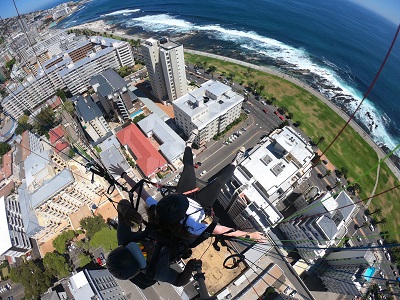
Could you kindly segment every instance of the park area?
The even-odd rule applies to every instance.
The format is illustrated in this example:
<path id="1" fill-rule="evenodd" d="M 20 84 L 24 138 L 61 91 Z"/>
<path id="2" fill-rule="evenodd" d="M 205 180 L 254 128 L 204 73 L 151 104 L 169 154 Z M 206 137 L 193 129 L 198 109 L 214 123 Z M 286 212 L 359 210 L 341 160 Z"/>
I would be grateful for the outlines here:
<path id="1" fill-rule="evenodd" d="M 293 116 L 291 121 L 296 122 L 300 121 L 300 128 L 309 136 L 312 141 L 318 141 L 320 137 L 324 137 L 317 145 L 323 152 L 344 126 L 346 122 L 326 104 L 303 88 L 277 76 L 229 62 L 195 54 L 185 53 L 186 64 L 206 66 L 205 70 L 211 66 L 215 67 L 214 78 L 227 74 L 244 87 L 258 85 L 262 97 L 268 100 L 278 107 L 285 107 L 288 115 L 289 111 Z M 352 127 L 347 126 L 325 154 L 338 170 L 344 168 L 348 170 L 347 178 L 351 186 L 357 183 L 361 187 L 358 192 L 360 198 L 366 200 L 370 197 L 375 185 L 379 160 L 375 151 Z M 400 198 L 400 190 L 394 187 L 399 186 L 399 181 L 385 163 L 381 161 L 378 181 L 374 197 L 371 203 L 372 209 L 382 208 L 382 218 L 386 221 L 379 224 L 381 231 L 388 231 L 390 240 L 400 241 L 400 233 L 397 229 L 400 225 L 400 202 L 396 200 Z"/>

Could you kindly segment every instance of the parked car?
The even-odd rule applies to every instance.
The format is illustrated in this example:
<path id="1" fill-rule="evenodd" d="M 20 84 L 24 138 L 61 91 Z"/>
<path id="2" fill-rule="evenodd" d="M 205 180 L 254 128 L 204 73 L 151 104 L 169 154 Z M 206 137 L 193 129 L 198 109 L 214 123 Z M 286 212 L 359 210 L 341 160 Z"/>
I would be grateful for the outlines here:
<path id="1" fill-rule="evenodd" d="M 357 236 L 357 241 L 362 242 L 362 239 L 360 235 Z"/>
<path id="2" fill-rule="evenodd" d="M 264 108 L 263 111 L 265 113 L 269 112 Z"/>
<path id="3" fill-rule="evenodd" d="M 283 121 L 286 119 L 281 115 L 280 114 L 279 119 L 281 119 Z"/>
<path id="4" fill-rule="evenodd" d="M 106 264 L 106 260 L 101 258 L 102 257 L 97 257 L 96 260 L 97 264 L 101 266 L 104 266 Z"/>
<path id="5" fill-rule="evenodd" d="M 205 175 L 207 171 L 205 170 L 204 170 L 200 173 L 200 177 L 201 176 Z"/>
<path id="6" fill-rule="evenodd" d="M 245 113 L 250 114 L 250 111 L 248 109 L 244 109 Z"/>
<path id="7" fill-rule="evenodd" d="M 377 243 L 382 246 L 383 244 L 383 242 L 380 238 L 379 240 L 378 238 Z"/>
<path id="8" fill-rule="evenodd" d="M 391 261 L 391 257 L 389 253 L 387 252 L 386 251 L 385 256 L 387 259 L 387 260 Z M 391 265 L 391 267 L 393 271 L 393 267 Z"/>
<path id="9" fill-rule="evenodd" d="M 288 295 L 293 291 L 291 287 L 287 286 L 284 291 L 284 294 Z"/>
<path id="10" fill-rule="evenodd" d="M 291 292 L 290 295 L 292 297 L 294 297 L 297 293 L 297 291 L 295 290 Z"/>
<path id="11" fill-rule="evenodd" d="M 364 222 L 365 220 L 367 222 L 368 221 L 368 217 L 365 215 L 363 215 Z"/>
<path id="12" fill-rule="evenodd" d="M 372 232 L 373 231 L 375 230 L 374 226 L 371 224 L 370 223 L 369 228 Z"/>

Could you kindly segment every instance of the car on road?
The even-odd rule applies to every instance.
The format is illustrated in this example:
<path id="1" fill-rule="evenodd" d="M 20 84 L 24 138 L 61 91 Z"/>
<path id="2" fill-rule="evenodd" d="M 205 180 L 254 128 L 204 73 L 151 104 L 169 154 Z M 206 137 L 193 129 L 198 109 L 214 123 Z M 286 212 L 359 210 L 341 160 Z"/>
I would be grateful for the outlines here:
<path id="1" fill-rule="evenodd" d="M 384 273 L 381 271 L 380 270 L 379 275 L 383 278 L 384 277 Z"/>
<path id="2" fill-rule="evenodd" d="M 204 170 L 200 173 L 200 177 L 201 176 L 205 175 L 207 171 L 205 170 Z"/>
<path id="3" fill-rule="evenodd" d="M 264 108 L 263 111 L 265 113 L 269 112 L 267 110 L 267 109 Z"/>
<path id="4" fill-rule="evenodd" d="M 375 230 L 374 226 L 371 224 L 370 223 L 369 228 L 372 232 L 373 231 Z"/>
<path id="5" fill-rule="evenodd" d="M 393 275 L 396 276 L 398 275 L 396 271 L 393 271 Z"/>
<path id="6" fill-rule="evenodd" d="M 279 119 L 281 119 L 283 121 L 286 119 L 281 115 L 280 114 Z"/>
<path id="7" fill-rule="evenodd" d="M 278 111 L 274 111 L 274 114 L 278 116 L 280 115 Z"/>
<path id="8" fill-rule="evenodd" d="M 357 241 L 362 242 L 362 239 L 360 235 L 357 236 Z"/>
<path id="9" fill-rule="evenodd" d="M 368 217 L 365 215 L 363 215 L 364 222 L 365 220 L 367 222 L 368 221 Z"/>
<path id="10" fill-rule="evenodd" d="M 294 297 L 297 293 L 297 291 L 295 290 L 291 292 L 290 295 L 292 297 Z"/>
<path id="11" fill-rule="evenodd" d="M 250 114 L 250 111 L 248 109 L 244 109 L 245 113 Z"/>
<path id="12" fill-rule="evenodd" d="M 389 253 L 387 252 L 385 252 L 385 256 L 387 259 L 387 260 L 391 261 L 391 257 Z M 391 267 L 393 271 L 393 267 L 391 265 Z"/>
<path id="13" fill-rule="evenodd" d="M 380 238 L 379 240 L 378 238 L 377 243 L 382 246 L 383 244 L 383 242 Z"/>

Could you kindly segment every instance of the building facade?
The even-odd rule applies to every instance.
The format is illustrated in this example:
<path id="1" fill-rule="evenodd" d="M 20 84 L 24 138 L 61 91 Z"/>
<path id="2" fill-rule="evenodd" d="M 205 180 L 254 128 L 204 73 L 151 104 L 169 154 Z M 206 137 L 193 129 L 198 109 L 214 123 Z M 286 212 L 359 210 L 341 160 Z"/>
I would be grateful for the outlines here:
<path id="1" fill-rule="evenodd" d="M 25 232 L 22 217 L 21 211 L 16 193 L 6 197 L 0 197 L 0 230 L 2 243 L 1 241 L 0 246 L 0 255 L 10 256 L 14 258 L 19 257 L 25 254 L 32 249 L 32 247 L 29 238 Z"/>
<path id="2" fill-rule="evenodd" d="M 2 101 L 2 105 L 5 111 L 17 119 L 23 115 L 24 110 L 32 110 L 42 102 L 54 96 L 57 89 L 67 89 L 73 94 L 79 94 L 85 92 L 89 86 L 89 80 L 94 76 L 110 68 L 114 69 L 118 69 L 123 66 L 134 66 L 134 61 L 133 54 L 129 43 L 108 38 L 100 37 L 91 37 L 90 39 L 80 43 L 73 48 L 53 57 L 42 64 L 43 69 L 39 69 L 36 76 L 31 75 L 19 86 Z"/>
<path id="3" fill-rule="evenodd" d="M 200 88 L 179 98 L 173 102 L 173 106 L 176 124 L 188 137 L 192 130 L 196 128 L 199 130 L 199 134 L 194 143 L 200 147 L 212 139 L 215 135 L 224 131 L 226 127 L 240 116 L 242 104 L 244 97 L 234 92 L 231 87 L 217 81 L 209 80 L 203 84 Z"/>
<path id="4" fill-rule="evenodd" d="M 188 92 L 185 68 L 183 46 L 167 39 L 168 38 L 164 38 L 159 41 L 154 39 L 148 39 L 142 43 L 141 48 L 144 58 L 149 76 L 152 89 L 157 99 L 163 102 L 167 101 L 172 102 Z"/>
<path id="5" fill-rule="evenodd" d="M 73 98 L 78 118 L 83 128 L 90 137 L 94 143 L 98 142 L 98 141 L 106 136 L 111 135 L 111 129 L 106 121 L 103 116 L 99 108 L 90 96 L 88 96 L 85 98 L 82 96 L 78 96 Z"/>
<path id="6" fill-rule="evenodd" d="M 313 263 L 318 259 L 322 257 L 326 254 L 326 248 L 336 246 L 345 235 L 349 225 L 356 212 L 356 208 L 351 198 L 343 191 L 335 198 L 329 192 L 325 196 L 310 204 L 301 211 L 297 218 L 281 224 L 279 227 L 286 236 L 293 241 L 294 245 L 299 247 L 298 251 L 301 257 L 309 263 Z"/>

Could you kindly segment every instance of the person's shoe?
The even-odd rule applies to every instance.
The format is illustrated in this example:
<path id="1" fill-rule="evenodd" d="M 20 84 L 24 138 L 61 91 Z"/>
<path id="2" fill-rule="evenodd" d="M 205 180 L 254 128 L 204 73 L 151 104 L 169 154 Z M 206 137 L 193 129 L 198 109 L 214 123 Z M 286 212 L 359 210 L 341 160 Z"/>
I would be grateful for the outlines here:
<path id="1" fill-rule="evenodd" d="M 198 135 L 199 134 L 199 130 L 197 129 L 193 129 L 190 134 L 188 140 L 186 142 L 186 146 L 187 146 L 191 147 L 194 141 Z"/>
<path id="2" fill-rule="evenodd" d="M 243 160 L 244 156 L 246 150 L 245 147 L 240 147 L 233 160 L 232 163 L 236 163 L 234 164 L 239 165 L 242 160 Z"/>

